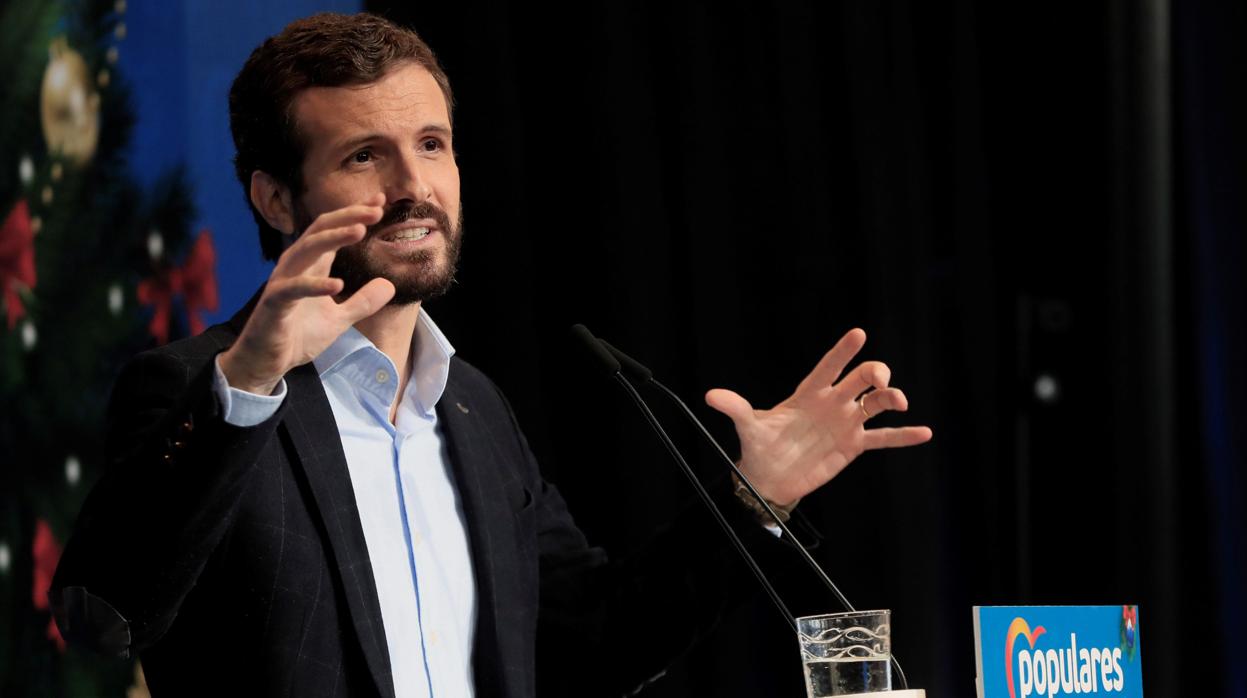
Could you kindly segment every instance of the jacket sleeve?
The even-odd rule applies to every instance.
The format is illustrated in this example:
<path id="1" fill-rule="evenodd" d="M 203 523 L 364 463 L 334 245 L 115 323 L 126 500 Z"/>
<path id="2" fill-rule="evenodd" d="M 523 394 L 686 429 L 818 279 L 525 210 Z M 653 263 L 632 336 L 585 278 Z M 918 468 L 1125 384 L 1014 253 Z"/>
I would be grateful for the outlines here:
<path id="1" fill-rule="evenodd" d="M 252 469 L 284 412 L 284 405 L 262 423 L 249 427 L 232 426 L 221 418 L 219 402 L 212 388 L 214 351 L 197 356 L 167 347 L 136 356 L 121 372 L 108 407 L 105 470 L 85 502 L 55 573 L 49 597 L 60 632 L 67 640 L 115 656 L 128 656 L 158 640 L 175 618 L 184 597 L 195 584 L 208 559 L 230 525 Z"/>

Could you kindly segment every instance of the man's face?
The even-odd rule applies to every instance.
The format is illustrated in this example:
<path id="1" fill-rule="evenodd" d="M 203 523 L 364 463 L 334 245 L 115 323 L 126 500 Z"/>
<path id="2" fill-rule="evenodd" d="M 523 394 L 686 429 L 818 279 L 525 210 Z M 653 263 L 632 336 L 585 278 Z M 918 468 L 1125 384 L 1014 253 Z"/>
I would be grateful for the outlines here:
<path id="1" fill-rule="evenodd" d="M 331 273 L 345 281 L 344 294 L 352 293 L 373 278 L 380 276 L 393 282 L 397 291 L 391 303 L 406 304 L 443 294 L 453 282 L 462 233 L 458 170 L 452 147 L 450 119 L 443 93 L 427 69 L 407 62 L 392 69 L 377 82 L 359 86 L 308 89 L 297 95 L 293 103 L 293 116 L 306 150 L 303 168 L 305 191 L 292 203 L 296 233 L 301 233 L 319 214 L 365 201 L 379 191 L 386 195 L 385 212 L 380 223 L 370 226 L 364 240 L 338 251 Z"/>

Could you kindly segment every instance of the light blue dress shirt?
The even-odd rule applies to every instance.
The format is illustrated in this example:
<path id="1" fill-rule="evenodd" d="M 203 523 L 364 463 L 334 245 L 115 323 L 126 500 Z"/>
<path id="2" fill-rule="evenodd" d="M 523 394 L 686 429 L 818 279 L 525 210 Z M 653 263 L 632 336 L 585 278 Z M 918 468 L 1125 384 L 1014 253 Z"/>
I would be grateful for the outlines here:
<path id="1" fill-rule="evenodd" d="M 396 697 L 470 698 L 474 695 L 471 661 L 476 615 L 475 585 L 465 521 L 435 409 L 446 386 L 453 347 L 422 308 L 413 337 L 410 378 L 402 397 L 396 395 L 398 373 L 392 361 L 352 327 L 314 360 L 338 426 L 373 571 L 387 639 Z M 226 422 L 240 426 L 254 426 L 275 413 L 287 393 L 284 379 L 272 396 L 260 396 L 229 387 L 217 362 L 215 388 Z M 389 423 L 389 409 L 397 397 L 399 401 L 394 424 Z"/>

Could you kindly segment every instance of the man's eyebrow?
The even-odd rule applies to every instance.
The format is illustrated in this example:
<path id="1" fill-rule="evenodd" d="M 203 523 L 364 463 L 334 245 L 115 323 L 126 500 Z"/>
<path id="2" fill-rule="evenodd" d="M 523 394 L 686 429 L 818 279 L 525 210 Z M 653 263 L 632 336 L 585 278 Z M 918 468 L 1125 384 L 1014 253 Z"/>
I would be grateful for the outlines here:
<path id="1" fill-rule="evenodd" d="M 438 124 L 430 124 L 421 129 L 420 133 L 435 133 L 449 138 L 452 134 L 452 130 L 446 126 Z"/>
<path id="2" fill-rule="evenodd" d="M 339 151 L 354 150 L 360 146 L 368 142 L 382 139 L 381 135 L 377 133 L 370 133 L 363 135 L 348 139 L 337 144 L 334 149 L 335 152 Z"/>
<path id="3" fill-rule="evenodd" d="M 380 133 L 368 133 L 343 141 L 335 147 L 335 152 L 353 150 L 369 142 L 384 140 L 388 138 Z M 425 134 L 436 134 L 448 138 L 452 137 L 452 130 L 447 126 L 439 124 L 429 124 L 419 128 L 418 133 Z"/>

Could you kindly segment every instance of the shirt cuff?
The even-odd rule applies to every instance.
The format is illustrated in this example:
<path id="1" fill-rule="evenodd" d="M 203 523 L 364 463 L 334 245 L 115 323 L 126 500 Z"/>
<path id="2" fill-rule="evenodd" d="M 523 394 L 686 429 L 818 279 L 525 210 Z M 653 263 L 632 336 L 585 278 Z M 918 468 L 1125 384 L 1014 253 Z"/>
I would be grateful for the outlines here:
<path id="1" fill-rule="evenodd" d="M 214 359 L 215 373 L 213 383 L 213 388 L 219 403 L 224 421 L 234 426 L 247 427 L 258 425 L 274 415 L 283 402 L 286 392 L 286 385 L 284 378 L 279 382 L 272 395 L 266 396 L 252 393 L 229 386 L 227 379 L 220 366 L 220 353 Z"/>

